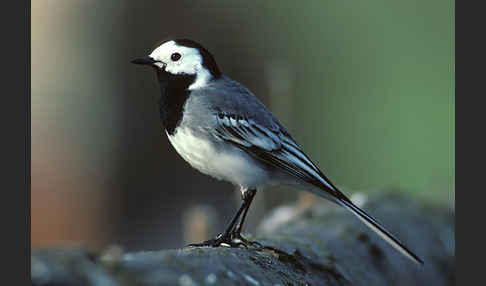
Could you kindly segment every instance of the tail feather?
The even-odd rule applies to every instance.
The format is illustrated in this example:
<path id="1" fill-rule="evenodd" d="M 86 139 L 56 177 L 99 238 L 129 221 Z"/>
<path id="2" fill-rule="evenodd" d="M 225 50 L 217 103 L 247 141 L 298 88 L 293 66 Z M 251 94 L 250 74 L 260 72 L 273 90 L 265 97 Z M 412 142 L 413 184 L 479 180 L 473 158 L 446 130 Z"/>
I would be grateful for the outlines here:
<path id="1" fill-rule="evenodd" d="M 363 222 L 393 247 L 410 259 L 418 264 L 423 265 L 424 261 L 408 249 L 396 238 L 388 231 L 383 227 L 374 219 L 359 208 L 350 201 L 343 199 L 339 199 L 338 203 L 349 210 Z"/>

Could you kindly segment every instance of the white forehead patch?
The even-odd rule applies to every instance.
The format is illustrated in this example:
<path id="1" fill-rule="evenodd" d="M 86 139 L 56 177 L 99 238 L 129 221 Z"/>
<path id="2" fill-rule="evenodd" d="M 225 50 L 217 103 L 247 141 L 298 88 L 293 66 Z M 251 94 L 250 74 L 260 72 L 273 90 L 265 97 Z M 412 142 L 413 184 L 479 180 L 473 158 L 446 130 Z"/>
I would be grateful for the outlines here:
<path id="1" fill-rule="evenodd" d="M 205 86 L 211 77 L 211 75 L 209 71 L 203 67 L 202 63 L 203 59 L 199 51 L 195 48 L 180 46 L 174 41 L 170 41 L 161 45 L 154 50 L 152 52 L 149 56 L 154 59 L 163 63 L 154 63 L 161 69 L 165 63 L 165 70 L 170 73 L 176 75 L 188 74 L 191 75 L 196 75 L 196 79 L 194 83 L 189 86 L 189 89 L 196 89 Z M 179 60 L 173 61 L 170 56 L 175 53 L 179 53 L 181 56 Z"/>

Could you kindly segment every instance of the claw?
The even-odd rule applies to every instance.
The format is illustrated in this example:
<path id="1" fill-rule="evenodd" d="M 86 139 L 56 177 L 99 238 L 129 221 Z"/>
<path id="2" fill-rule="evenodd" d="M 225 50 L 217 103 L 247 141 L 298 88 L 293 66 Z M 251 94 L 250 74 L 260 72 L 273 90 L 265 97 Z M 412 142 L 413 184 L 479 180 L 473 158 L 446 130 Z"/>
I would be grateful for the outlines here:
<path id="1" fill-rule="evenodd" d="M 255 241 L 251 241 L 245 238 L 240 234 L 242 233 L 232 233 L 231 236 L 233 241 L 236 240 L 242 241 L 238 244 L 244 245 L 247 249 L 248 247 L 249 246 L 256 246 L 262 249 L 263 245 Z"/>
<path id="2" fill-rule="evenodd" d="M 193 243 L 186 246 L 191 247 L 217 247 L 222 246 L 237 247 L 236 243 L 232 241 L 231 237 L 227 236 L 222 235 L 224 234 L 219 234 L 216 238 L 199 243 Z"/>
<path id="3" fill-rule="evenodd" d="M 221 246 L 236 247 L 244 246 L 245 248 L 249 248 L 249 246 L 256 246 L 262 248 L 263 246 L 259 243 L 255 241 L 250 241 L 246 239 L 239 233 L 232 233 L 228 236 L 229 235 L 225 235 L 219 234 L 216 238 L 199 243 L 192 243 L 187 245 L 187 247 L 217 247 Z"/>

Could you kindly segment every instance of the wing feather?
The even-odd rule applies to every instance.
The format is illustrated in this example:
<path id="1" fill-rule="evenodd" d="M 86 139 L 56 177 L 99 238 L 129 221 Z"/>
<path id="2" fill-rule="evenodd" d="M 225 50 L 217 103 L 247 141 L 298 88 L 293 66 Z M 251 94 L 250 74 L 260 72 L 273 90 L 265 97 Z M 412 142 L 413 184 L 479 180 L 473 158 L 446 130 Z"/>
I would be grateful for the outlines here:
<path id="1" fill-rule="evenodd" d="M 285 130 L 279 129 L 270 130 L 250 119 L 241 116 L 219 113 L 215 115 L 217 122 L 216 133 L 219 138 L 235 145 L 244 150 L 257 159 L 282 170 L 290 175 L 321 188 L 322 187 L 335 195 L 339 192 L 327 179 L 315 165 L 303 152 L 294 140 L 288 134 Z"/>

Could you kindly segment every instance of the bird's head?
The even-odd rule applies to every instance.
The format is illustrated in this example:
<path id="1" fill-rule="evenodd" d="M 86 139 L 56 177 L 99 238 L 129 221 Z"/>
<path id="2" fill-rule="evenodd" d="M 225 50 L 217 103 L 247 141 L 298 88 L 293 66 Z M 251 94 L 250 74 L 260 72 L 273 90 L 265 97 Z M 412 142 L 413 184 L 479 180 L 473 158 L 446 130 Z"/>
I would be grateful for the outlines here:
<path id="1" fill-rule="evenodd" d="M 193 41 L 185 39 L 178 39 L 165 42 L 153 50 L 148 56 L 132 60 L 132 63 L 147 65 L 154 67 L 158 73 L 164 73 L 169 78 L 177 79 L 190 77 L 194 80 L 187 89 L 194 89 L 199 88 L 207 84 L 211 80 L 221 77 L 221 73 L 211 53 L 199 44 Z"/>

